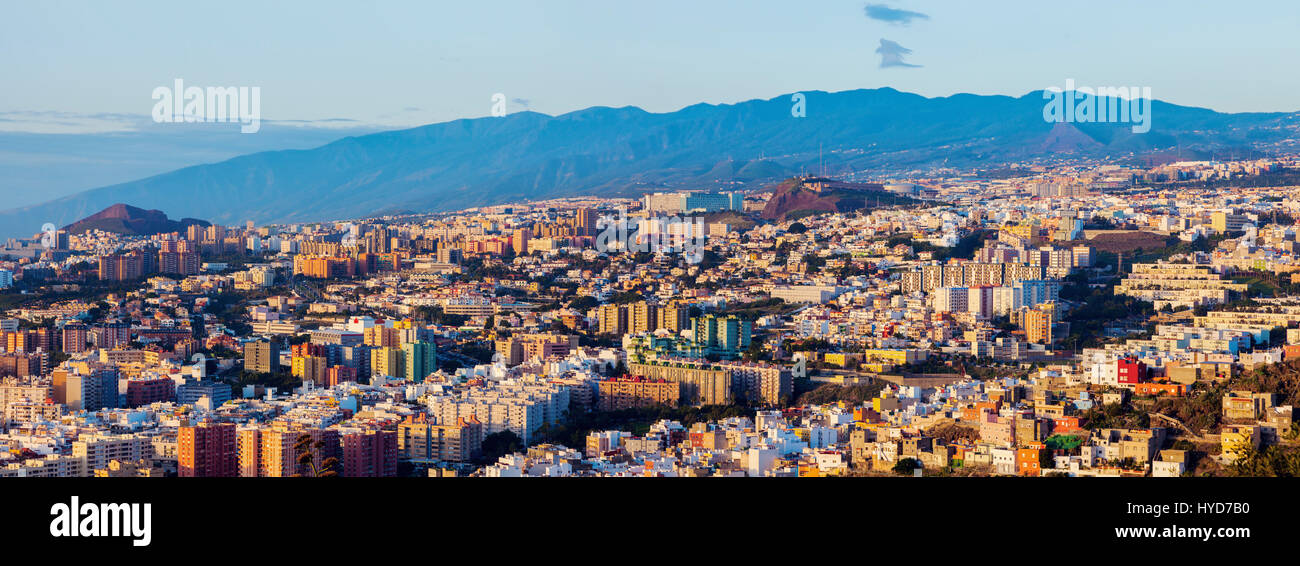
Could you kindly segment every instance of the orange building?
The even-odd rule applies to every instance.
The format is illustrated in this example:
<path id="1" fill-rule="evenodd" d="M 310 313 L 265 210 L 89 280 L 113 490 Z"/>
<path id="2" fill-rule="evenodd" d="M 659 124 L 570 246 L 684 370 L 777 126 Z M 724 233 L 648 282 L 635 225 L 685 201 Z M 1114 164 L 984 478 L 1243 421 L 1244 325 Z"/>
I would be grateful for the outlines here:
<path id="1" fill-rule="evenodd" d="M 1186 395 L 1188 387 L 1184 384 L 1164 382 L 1142 382 L 1134 385 L 1134 394 L 1139 395 L 1166 396 L 1181 397 Z"/>
<path id="2" fill-rule="evenodd" d="M 1055 434 L 1064 434 L 1074 432 L 1081 430 L 1079 418 L 1074 416 L 1067 416 L 1054 419 L 1052 432 Z"/>
<path id="3" fill-rule="evenodd" d="M 332 387 L 341 383 L 357 381 L 357 373 L 355 369 L 345 366 L 336 366 L 331 367 L 326 370 L 324 386 L 328 387 Z"/>
<path id="4" fill-rule="evenodd" d="M 236 477 L 236 426 L 232 423 L 215 423 L 206 422 L 193 426 L 184 426 L 179 428 L 177 440 L 178 476 L 183 477 Z"/>
<path id="5" fill-rule="evenodd" d="M 315 256 L 299 254 L 294 257 L 294 274 L 317 278 L 350 278 L 355 276 L 357 272 L 357 266 L 355 260 L 345 257 Z"/>
<path id="6" fill-rule="evenodd" d="M 1028 342 L 1041 344 L 1051 344 L 1053 340 L 1052 333 L 1053 318 L 1051 313 L 1036 309 L 1032 309 L 1024 312 L 1022 324 L 1026 334 L 1026 339 Z"/>
<path id="7" fill-rule="evenodd" d="M 652 379 L 637 376 L 609 379 L 599 382 L 599 410 L 609 411 L 658 405 L 676 406 L 680 397 L 681 384 L 661 379 Z"/>
<path id="8" fill-rule="evenodd" d="M 1016 454 L 1016 463 L 1017 475 L 1023 476 L 1036 477 L 1041 475 L 1041 459 L 1046 451 L 1046 447 L 1043 444 L 1033 443 L 1017 449 Z"/>

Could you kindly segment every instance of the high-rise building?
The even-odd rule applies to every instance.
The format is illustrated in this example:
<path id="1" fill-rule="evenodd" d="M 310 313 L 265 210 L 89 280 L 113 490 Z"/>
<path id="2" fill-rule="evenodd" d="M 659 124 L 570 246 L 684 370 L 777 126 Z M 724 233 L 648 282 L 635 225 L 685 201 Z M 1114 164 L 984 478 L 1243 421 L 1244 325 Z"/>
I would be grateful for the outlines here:
<path id="1" fill-rule="evenodd" d="M 647 407 L 659 405 L 676 406 L 680 398 L 682 384 L 662 379 L 654 379 L 634 376 L 602 380 L 598 384 L 598 410 L 609 411 Z"/>
<path id="2" fill-rule="evenodd" d="M 405 378 L 410 381 L 421 382 L 430 374 L 437 371 L 436 344 L 429 342 L 418 341 L 403 344 L 401 348 L 404 359 Z"/>
<path id="3" fill-rule="evenodd" d="M 244 369 L 249 372 L 264 373 L 273 373 L 279 369 L 279 346 L 274 340 L 259 340 L 244 344 Z"/>
<path id="4" fill-rule="evenodd" d="M 108 367 L 96 362 L 73 362 L 52 371 L 53 394 L 55 402 L 64 404 L 70 411 L 93 411 L 105 408 L 119 408 L 119 394 L 118 387 L 119 371 L 114 367 Z"/>
<path id="5" fill-rule="evenodd" d="M 178 404 L 194 405 L 206 398 L 212 407 L 216 407 L 230 400 L 232 396 L 230 384 L 223 382 L 209 380 L 201 381 L 191 381 L 176 387 L 176 399 Z"/>
<path id="6" fill-rule="evenodd" d="M 392 430 L 363 429 L 344 429 L 341 434 L 342 472 L 343 477 L 395 477 L 397 473 L 397 461 L 398 451 L 397 432 Z"/>
<path id="7" fill-rule="evenodd" d="M 1052 333 L 1053 318 L 1051 313 L 1043 310 L 1035 309 L 1028 309 L 1023 313 L 1022 324 L 1026 333 L 1026 340 L 1032 343 L 1047 344 L 1051 344 L 1053 340 Z"/>
<path id="8" fill-rule="evenodd" d="M 364 330 L 363 337 L 363 341 L 365 345 L 377 347 L 398 347 L 401 343 L 401 335 L 398 329 L 393 327 L 379 326 L 373 326 Z"/>
<path id="9" fill-rule="evenodd" d="M 278 477 L 311 476 L 317 472 L 324 471 L 326 460 L 341 458 L 339 430 L 297 426 L 286 423 L 277 423 L 261 432 L 260 472 L 263 477 Z M 308 436 L 306 445 L 312 456 L 311 466 L 304 465 L 300 460 L 300 453 L 297 448 L 302 436 Z"/>
<path id="10" fill-rule="evenodd" d="M 689 353 L 693 356 L 702 357 L 715 355 L 724 358 L 736 358 L 751 344 L 752 322 L 733 315 L 722 317 L 715 315 L 706 315 L 691 319 L 691 347 Z"/>
<path id="11" fill-rule="evenodd" d="M 527 228 L 519 228 L 514 231 L 511 238 L 511 245 L 516 255 L 524 255 L 529 254 L 528 243 L 532 236 L 532 231 Z"/>
<path id="12" fill-rule="evenodd" d="M 598 225 L 598 214 L 595 209 L 587 208 L 580 208 L 576 210 L 575 225 L 577 235 L 582 236 L 595 236 L 598 232 L 597 223 Z"/>
<path id="13" fill-rule="evenodd" d="M 126 392 L 125 407 L 137 407 L 149 405 L 156 402 L 165 402 L 172 401 L 175 397 L 175 381 L 165 376 L 143 376 L 129 378 L 126 382 Z"/>
<path id="14" fill-rule="evenodd" d="M 88 351 L 88 327 L 80 323 L 69 323 L 64 326 L 61 331 L 61 336 L 62 348 L 65 353 L 72 354 L 80 353 Z"/>
<path id="15" fill-rule="evenodd" d="M 291 358 L 291 371 L 292 375 L 305 381 L 309 381 L 315 384 L 323 384 L 326 380 L 326 371 L 329 366 L 327 358 L 323 356 L 311 355 L 296 355 Z"/>
<path id="16" fill-rule="evenodd" d="M 978 320 L 986 320 L 992 317 L 994 312 L 993 295 L 994 287 L 982 286 L 968 288 L 967 311 Z"/>
<path id="17" fill-rule="evenodd" d="M 265 476 L 261 458 L 262 435 L 263 427 L 259 425 L 238 427 L 236 434 L 236 451 L 237 473 L 239 477 L 260 477 Z"/>
<path id="18" fill-rule="evenodd" d="M 628 305 L 628 327 L 627 332 L 634 333 L 652 332 L 658 328 L 659 317 L 658 316 L 658 306 L 642 301 Z"/>
<path id="19" fill-rule="evenodd" d="M 674 300 L 659 308 L 657 313 L 658 319 L 656 327 L 668 330 L 675 335 L 680 333 L 683 330 L 690 327 L 690 304 Z"/>
<path id="20" fill-rule="evenodd" d="M 381 347 L 374 349 L 371 353 L 371 375 L 393 378 L 406 378 L 404 353 L 400 348 L 392 347 Z"/>
<path id="21" fill-rule="evenodd" d="M 969 310 L 969 290 L 964 287 L 944 287 L 933 290 L 933 309 L 938 312 L 965 312 Z"/>
<path id="22" fill-rule="evenodd" d="M 132 250 L 124 253 L 117 253 L 99 257 L 98 266 L 98 272 L 100 280 L 109 281 L 122 281 L 136 279 L 155 272 L 157 266 L 154 257 L 150 254 L 146 254 L 139 250 Z"/>
<path id="23" fill-rule="evenodd" d="M 608 334 L 621 335 L 626 333 L 628 328 L 628 309 L 626 305 L 610 304 L 599 306 L 597 315 L 598 321 L 599 334 Z"/>
<path id="24" fill-rule="evenodd" d="M 177 439 L 177 448 L 178 470 L 180 477 L 234 477 L 238 475 L 236 452 L 236 425 L 232 423 L 218 423 L 204 422 L 197 425 L 179 427 Z"/>
<path id="25" fill-rule="evenodd" d="M 484 432 L 483 424 L 474 416 L 458 418 L 454 424 L 438 424 L 431 422 L 423 412 L 412 416 L 408 416 L 397 428 L 398 451 L 402 459 L 417 462 L 468 462 L 479 456 Z"/>

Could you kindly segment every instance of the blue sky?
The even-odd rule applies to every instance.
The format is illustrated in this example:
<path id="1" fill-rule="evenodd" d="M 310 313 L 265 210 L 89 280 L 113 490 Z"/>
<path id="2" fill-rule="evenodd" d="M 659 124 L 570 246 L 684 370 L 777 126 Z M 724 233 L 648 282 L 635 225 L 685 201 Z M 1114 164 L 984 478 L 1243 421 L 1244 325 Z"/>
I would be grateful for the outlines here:
<path id="1" fill-rule="evenodd" d="M 698 102 L 726 103 L 812 89 L 832 91 L 887 86 L 935 97 L 961 92 L 1018 95 L 1075 79 L 1079 85 L 1151 86 L 1155 98 L 1225 111 L 1299 111 L 1300 5 L 1292 1 L 1100 0 L 1084 4 L 1033 1 L 897 0 L 872 1 L 666 0 L 651 2 L 556 0 L 311 2 L 279 1 L 151 2 L 5 1 L 0 26 L 1 119 L 9 117 L 9 129 L 38 128 L 52 112 L 108 120 L 98 130 L 115 128 L 113 114 L 147 115 L 152 107 L 151 91 L 179 77 L 194 86 L 260 86 L 263 120 L 350 120 L 369 125 L 401 126 L 488 115 L 493 92 L 528 101 L 527 108 L 553 115 L 595 105 L 634 105 L 653 111 L 669 111 Z M 906 47 L 908 67 L 880 67 L 882 38 Z M 869 3 L 876 16 L 915 12 L 909 23 L 867 17 Z"/>
<path id="2" fill-rule="evenodd" d="M 314 147 L 343 136 L 491 114 L 495 92 L 512 101 L 507 109 L 559 114 L 593 106 L 637 106 L 656 113 L 700 103 L 730 103 L 808 90 L 836 91 L 887 86 L 932 97 L 964 92 L 1017 95 L 1075 80 L 1078 86 L 1149 86 L 1155 99 L 1231 112 L 1300 110 L 1300 38 L 1300 3 L 1288 0 L 1097 0 L 1083 4 L 1013 0 L 665 0 L 637 3 L 619 0 L 244 1 L 178 2 L 172 1 L 0 0 L 0 210 L 23 206 L 82 191 L 255 151 Z M 236 124 L 155 124 L 150 120 L 153 90 L 178 78 L 190 87 L 260 87 L 262 127 L 257 135 L 239 136 Z"/>

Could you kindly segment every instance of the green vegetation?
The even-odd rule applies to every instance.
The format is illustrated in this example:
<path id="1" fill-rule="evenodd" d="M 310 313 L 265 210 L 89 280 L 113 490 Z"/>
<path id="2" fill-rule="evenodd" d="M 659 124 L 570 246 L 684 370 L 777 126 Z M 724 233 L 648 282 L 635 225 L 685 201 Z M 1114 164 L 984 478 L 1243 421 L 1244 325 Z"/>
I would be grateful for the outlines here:
<path id="1" fill-rule="evenodd" d="M 266 387 L 272 387 L 281 392 L 290 391 L 295 388 L 302 386 L 302 379 L 287 372 L 261 373 L 244 370 L 239 373 L 236 382 L 232 386 L 233 394 L 237 399 L 242 393 L 242 387 L 250 385 L 260 385 Z"/>
<path id="2" fill-rule="evenodd" d="M 468 321 L 468 317 L 462 315 L 446 314 L 440 305 L 416 307 L 415 316 L 420 319 L 433 324 L 453 326 L 460 326 L 464 324 Z"/>
<path id="3" fill-rule="evenodd" d="M 314 452 L 319 452 L 326 446 L 323 440 L 312 441 L 312 435 L 304 434 L 297 438 L 294 447 L 296 452 L 300 454 L 298 458 L 298 465 L 299 471 L 293 477 L 339 477 L 340 461 L 334 457 L 325 458 L 319 465 L 315 462 Z"/>
<path id="4" fill-rule="evenodd" d="M 481 452 L 477 462 L 481 465 L 491 464 L 503 456 L 521 451 L 525 447 L 522 440 L 514 431 L 507 430 L 486 435 L 481 444 Z M 585 446 L 585 439 L 583 444 L 574 446 Z"/>
<path id="5" fill-rule="evenodd" d="M 1231 277 L 1234 282 L 1247 284 L 1248 288 L 1245 294 L 1249 297 L 1275 297 L 1293 294 L 1300 294 L 1300 285 L 1294 284 L 1288 274 L 1281 276 L 1274 272 L 1257 271 L 1238 274 Z"/>
<path id="6" fill-rule="evenodd" d="M 741 303 L 728 306 L 722 314 L 727 315 L 734 315 L 751 320 L 771 314 L 781 314 L 798 309 L 798 305 L 787 305 L 781 298 L 769 298 L 746 303 Z"/>
<path id="7" fill-rule="evenodd" d="M 1269 392 L 1277 394 L 1276 404 L 1281 405 L 1300 405 L 1300 360 L 1294 359 L 1282 363 L 1261 365 L 1234 378 L 1229 383 L 1232 390 L 1249 390 L 1255 392 Z"/>
<path id="8" fill-rule="evenodd" d="M 1158 398 L 1148 411 L 1176 418 L 1195 431 L 1203 433 L 1217 431 L 1222 419 L 1222 398 L 1230 390 L 1246 390 L 1256 392 L 1269 392 L 1277 394 L 1276 403 L 1280 405 L 1295 405 L 1300 402 L 1300 360 L 1292 360 L 1281 363 L 1262 365 L 1222 383 L 1199 388 L 1186 398 Z"/>
<path id="9" fill-rule="evenodd" d="M 1065 316 L 1064 320 L 1070 323 L 1070 332 L 1061 343 L 1068 349 L 1076 349 L 1100 346 L 1105 337 L 1104 330 L 1107 325 L 1127 321 L 1135 324 L 1143 322 L 1155 312 L 1151 303 L 1127 296 L 1114 294 L 1113 285 L 1095 288 L 1088 285 L 1086 275 L 1080 272 L 1071 275 L 1065 279 L 1065 284 L 1060 293 L 1061 299 L 1083 303 Z"/>
<path id="10" fill-rule="evenodd" d="M 1084 427 L 1090 430 L 1113 428 L 1146 428 L 1150 426 L 1150 417 L 1147 411 L 1134 411 L 1129 404 L 1110 404 L 1102 406 L 1095 406 L 1082 414 L 1081 421 Z"/>
<path id="11" fill-rule="evenodd" d="M 1252 446 L 1248 446 L 1236 453 L 1238 459 L 1228 466 L 1227 473 L 1232 476 L 1251 477 L 1295 477 L 1300 476 L 1300 447 L 1272 445 L 1257 449 Z"/>
<path id="12" fill-rule="evenodd" d="M 915 240 L 906 235 L 896 235 L 887 239 L 886 244 L 891 247 L 902 244 L 911 246 L 916 253 L 927 252 L 933 253 L 934 259 L 942 261 L 952 258 L 969 259 L 973 258 L 975 251 L 982 247 L 984 240 L 996 237 L 997 231 L 983 229 L 974 231 L 960 239 L 953 247 L 936 246 L 928 242 Z"/>
<path id="13" fill-rule="evenodd" d="M 914 458 L 906 457 L 899 460 L 893 468 L 893 472 L 900 475 L 912 475 L 916 469 L 919 469 L 923 467 L 920 461 Z"/>
<path id="14" fill-rule="evenodd" d="M 1071 435 L 1057 434 L 1049 437 L 1044 440 L 1044 444 L 1051 450 L 1061 450 L 1072 451 L 1080 447 L 1084 440 L 1083 436 Z"/>

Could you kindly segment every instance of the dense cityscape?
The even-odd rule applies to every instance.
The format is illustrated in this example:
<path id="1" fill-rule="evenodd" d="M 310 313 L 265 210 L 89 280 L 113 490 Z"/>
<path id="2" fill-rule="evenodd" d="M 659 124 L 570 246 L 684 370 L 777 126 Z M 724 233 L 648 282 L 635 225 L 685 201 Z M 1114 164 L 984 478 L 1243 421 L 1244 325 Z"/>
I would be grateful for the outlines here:
<path id="1" fill-rule="evenodd" d="M 121 204 L 66 227 L 31 225 L 33 237 L 10 239 L 0 251 L 0 477 L 778 476 L 1291 476 L 1300 474 L 1294 405 L 1300 400 L 1300 172 L 1300 158 L 1289 156 L 1138 165 L 1104 161 L 1029 163 L 995 171 L 938 170 L 900 180 L 857 175 L 805 175 L 763 187 L 669 187 L 634 198 L 575 197 L 511 203 L 456 211 L 293 224 L 222 226 L 195 219 L 171 222 L 144 202 Z"/>

